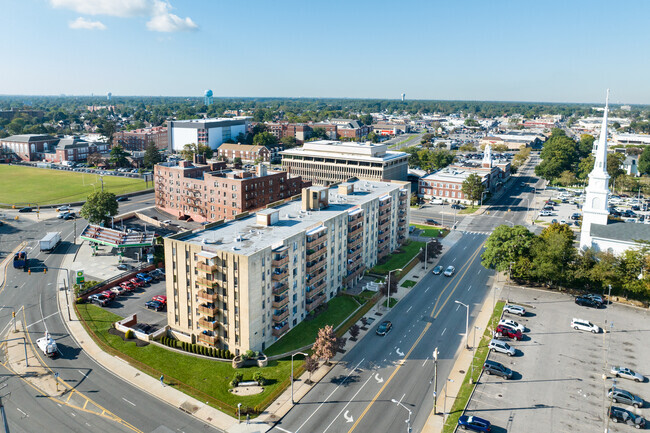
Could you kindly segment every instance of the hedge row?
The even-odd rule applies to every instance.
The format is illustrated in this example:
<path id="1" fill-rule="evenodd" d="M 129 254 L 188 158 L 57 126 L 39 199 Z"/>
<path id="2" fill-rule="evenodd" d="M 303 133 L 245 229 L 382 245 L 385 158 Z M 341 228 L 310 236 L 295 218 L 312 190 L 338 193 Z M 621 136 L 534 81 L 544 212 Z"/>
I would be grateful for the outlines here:
<path id="1" fill-rule="evenodd" d="M 231 359 L 235 357 L 230 351 L 217 348 L 183 342 L 177 340 L 169 337 L 163 336 L 161 339 L 161 344 L 169 347 L 176 348 L 192 353 L 216 358 L 227 359 Z"/>

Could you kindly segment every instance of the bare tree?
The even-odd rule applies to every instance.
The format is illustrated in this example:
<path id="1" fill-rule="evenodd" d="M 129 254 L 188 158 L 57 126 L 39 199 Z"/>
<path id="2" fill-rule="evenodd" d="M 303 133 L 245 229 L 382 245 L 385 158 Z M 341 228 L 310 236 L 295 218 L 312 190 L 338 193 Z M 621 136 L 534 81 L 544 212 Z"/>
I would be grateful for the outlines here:
<path id="1" fill-rule="evenodd" d="M 323 328 L 319 329 L 317 338 L 312 348 L 314 355 L 317 359 L 323 359 L 329 365 L 330 358 L 333 358 L 337 351 L 338 347 L 338 340 L 331 325 L 327 325 Z"/>

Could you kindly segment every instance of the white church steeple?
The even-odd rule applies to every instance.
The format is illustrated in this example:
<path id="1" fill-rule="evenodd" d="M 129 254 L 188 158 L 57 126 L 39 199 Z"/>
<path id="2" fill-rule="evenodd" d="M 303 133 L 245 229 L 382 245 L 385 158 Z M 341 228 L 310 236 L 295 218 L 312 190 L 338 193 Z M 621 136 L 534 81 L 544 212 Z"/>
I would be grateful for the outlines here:
<path id="1" fill-rule="evenodd" d="M 608 108 L 609 90 L 608 88 L 600 135 L 594 152 L 595 160 L 594 167 L 589 175 L 589 181 L 586 190 L 586 196 L 583 207 L 583 217 L 581 230 L 580 243 L 580 248 L 588 248 L 592 246 L 591 228 L 592 224 L 606 225 L 609 213 L 608 206 L 608 199 L 609 191 L 608 184 L 610 178 L 607 172 L 607 128 Z"/>
<path id="2" fill-rule="evenodd" d="M 491 148 L 490 144 L 486 144 L 484 151 L 484 153 L 482 163 L 482 167 L 485 168 L 492 168 L 492 159 Z"/>

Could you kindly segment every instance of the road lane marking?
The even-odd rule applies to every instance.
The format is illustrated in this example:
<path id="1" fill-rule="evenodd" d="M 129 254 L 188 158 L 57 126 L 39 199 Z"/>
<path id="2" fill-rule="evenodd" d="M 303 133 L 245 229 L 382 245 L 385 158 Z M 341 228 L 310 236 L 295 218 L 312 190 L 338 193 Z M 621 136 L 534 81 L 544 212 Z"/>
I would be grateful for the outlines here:
<path id="1" fill-rule="evenodd" d="M 348 402 L 341 410 L 333 419 L 332 421 L 323 432 L 324 433 L 328 432 L 327 431 L 341 414 L 345 410 L 356 397 L 359 393 L 372 378 L 373 380 L 373 378 L 372 374 L 366 381 L 353 396 Z M 346 422 L 354 422 L 353 421 L 353 419 L 346 417 Z M 349 411 L 346 411 L 346 416 L 348 412 Z M 348 421 L 348 419 L 352 420 Z"/>
<path id="2" fill-rule="evenodd" d="M 290 431 L 282 428 L 278 426 L 274 427 L 281 431 L 287 433 L 294 433 Z"/>
<path id="3" fill-rule="evenodd" d="M 128 403 L 135 407 L 137 405 L 135 404 L 123 397 L 122 398 L 123 400 Z"/>
<path id="4" fill-rule="evenodd" d="M 78 371 L 85 379 L 87 376 L 87 371 L 85 374 L 83 371 L 79 370 Z"/>
<path id="5" fill-rule="evenodd" d="M 27 413 L 26 413 L 22 410 L 19 408 L 16 409 L 23 414 L 23 416 L 27 417 L 28 416 Z"/>
<path id="6" fill-rule="evenodd" d="M 428 355 L 427 357 L 424 362 L 423 361 L 422 367 L 424 367 L 429 358 Z"/>
<path id="7" fill-rule="evenodd" d="M 56 312 L 51 314 L 31 324 L 26 326 L 26 329 L 28 329 L 34 325 L 39 324 L 37 323 L 43 322 L 48 318 L 58 314 L 59 313 L 58 311 Z"/>
<path id="8" fill-rule="evenodd" d="M 446 330 L 446 328 L 444 328 L 441 334 L 441 336 L 443 336 Z"/>
<path id="9" fill-rule="evenodd" d="M 406 312 L 407 314 L 412 308 L 412 306 L 410 306 Z"/>
<path id="10" fill-rule="evenodd" d="M 365 359 L 364 357 L 350 372 L 346 377 L 328 396 L 312 413 L 298 428 L 294 433 L 298 433 L 300 430 L 311 418 L 329 399 L 338 389 L 341 385 L 345 383 L 350 376 L 361 364 Z"/>

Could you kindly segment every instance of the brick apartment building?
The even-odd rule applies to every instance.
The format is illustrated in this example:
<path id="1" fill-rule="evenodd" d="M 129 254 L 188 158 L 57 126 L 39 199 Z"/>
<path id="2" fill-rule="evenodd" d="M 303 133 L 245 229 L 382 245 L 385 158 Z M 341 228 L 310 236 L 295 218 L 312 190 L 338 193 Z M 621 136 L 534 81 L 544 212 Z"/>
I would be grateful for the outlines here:
<path id="1" fill-rule="evenodd" d="M 156 127 L 137 129 L 130 131 L 120 131 L 115 133 L 113 139 L 113 144 L 120 144 L 125 150 L 132 151 L 144 151 L 147 145 L 152 141 L 158 149 L 166 149 L 168 146 L 167 127 L 163 126 L 158 126 Z"/>
<path id="2" fill-rule="evenodd" d="M 229 143 L 223 143 L 217 150 L 219 156 L 231 161 L 238 157 L 244 162 L 254 162 L 260 159 L 265 162 L 269 162 L 278 158 L 280 153 L 283 149 L 282 145 L 271 148 L 268 148 L 264 146 L 260 146 Z"/>
<path id="3" fill-rule="evenodd" d="M 229 220 L 242 213 L 262 208 L 271 203 L 287 199 L 299 193 L 303 187 L 312 183 L 303 181 L 301 177 L 289 178 L 286 172 L 278 171 L 267 171 L 266 166 L 259 164 L 256 172 L 227 169 L 225 162 L 208 161 L 207 165 L 186 161 L 181 161 L 177 164 L 173 162 L 157 164 L 154 169 L 155 204 L 158 208 L 179 218 L 189 218 L 198 222 L 212 222 L 225 219 Z"/>
<path id="4" fill-rule="evenodd" d="M 67 137 L 59 140 L 53 151 L 44 152 L 42 155 L 42 160 L 53 163 L 76 162 L 85 161 L 90 154 L 95 153 L 107 153 L 110 148 L 109 143 L 97 142 L 90 142 L 78 137 Z"/>

